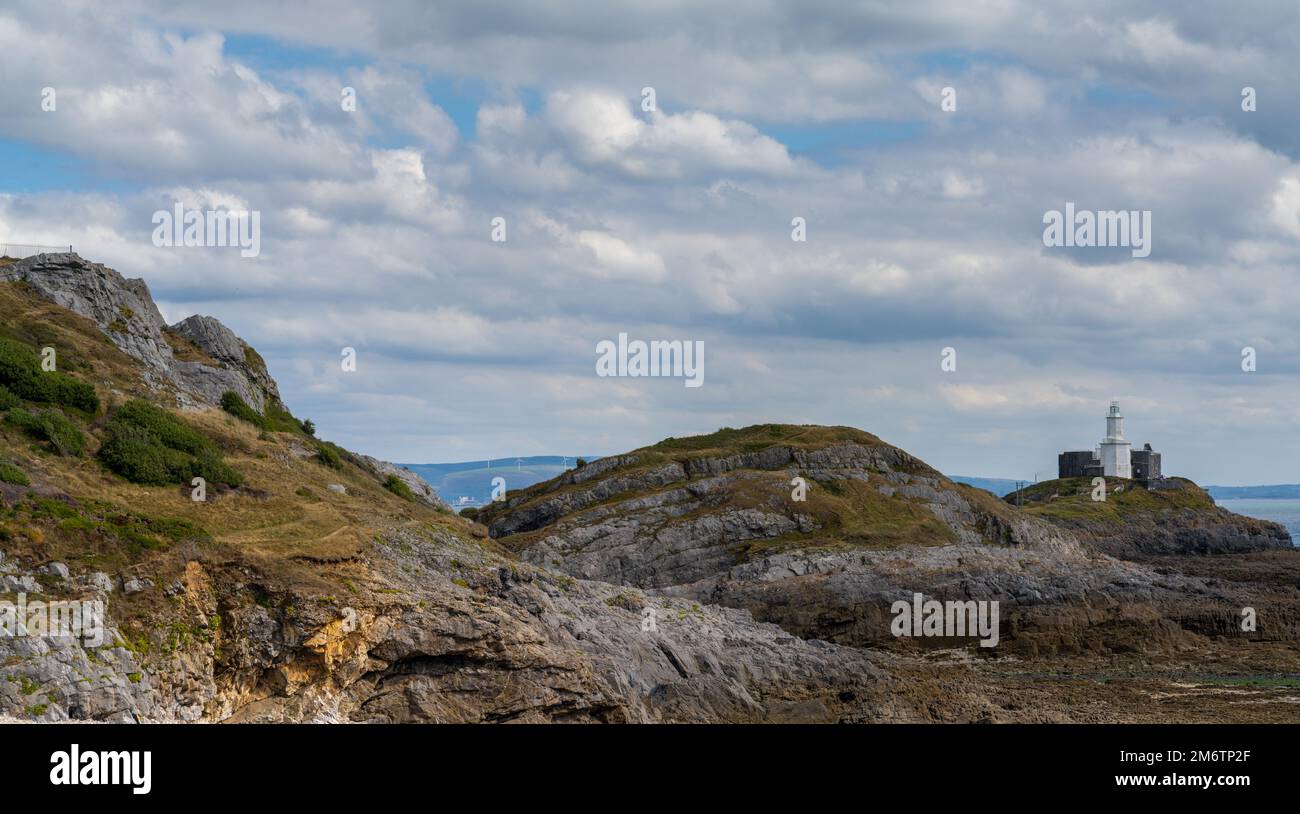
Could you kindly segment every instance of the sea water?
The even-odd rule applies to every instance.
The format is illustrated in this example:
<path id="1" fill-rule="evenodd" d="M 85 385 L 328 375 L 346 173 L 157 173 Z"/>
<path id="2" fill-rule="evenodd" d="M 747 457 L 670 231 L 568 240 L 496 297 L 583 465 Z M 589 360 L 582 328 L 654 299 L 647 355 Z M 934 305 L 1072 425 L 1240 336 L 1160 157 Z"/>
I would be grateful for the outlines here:
<path id="1" fill-rule="evenodd" d="M 1300 499 L 1281 499 L 1235 498 L 1216 500 L 1217 505 L 1235 513 L 1251 517 L 1277 522 L 1287 528 L 1291 535 L 1293 545 L 1300 546 Z"/>

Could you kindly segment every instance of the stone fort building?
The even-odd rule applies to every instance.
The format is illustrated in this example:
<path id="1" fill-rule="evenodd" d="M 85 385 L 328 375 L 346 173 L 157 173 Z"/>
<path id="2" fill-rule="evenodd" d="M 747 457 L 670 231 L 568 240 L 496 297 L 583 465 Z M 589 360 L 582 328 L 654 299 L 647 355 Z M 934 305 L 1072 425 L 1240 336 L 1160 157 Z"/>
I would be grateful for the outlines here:
<path id="1" fill-rule="evenodd" d="M 1148 481 L 1161 479 L 1161 457 L 1147 442 L 1141 450 L 1132 450 L 1130 441 L 1125 438 L 1123 432 L 1123 418 L 1116 401 L 1112 401 L 1106 419 L 1106 435 L 1095 450 L 1061 452 L 1058 457 L 1058 478 L 1105 476 Z"/>

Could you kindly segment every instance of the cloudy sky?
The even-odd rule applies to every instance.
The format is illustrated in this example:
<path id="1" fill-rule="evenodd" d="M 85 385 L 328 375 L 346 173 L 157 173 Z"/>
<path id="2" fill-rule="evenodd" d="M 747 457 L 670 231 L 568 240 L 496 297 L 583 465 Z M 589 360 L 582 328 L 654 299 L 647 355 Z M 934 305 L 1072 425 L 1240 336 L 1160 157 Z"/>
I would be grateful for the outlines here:
<path id="1" fill-rule="evenodd" d="M 1166 472 L 1222 484 L 1300 481 L 1300 279 L 1300 51 L 1295 4 L 1258 2 L 1229 13 L 1178 2 L 620 2 L 319 3 L 288 10 L 269 3 L 14 2 L 0 10 L 0 241 L 64 245 L 149 283 L 166 318 L 214 314 L 262 352 L 294 413 L 314 419 L 322 436 L 392 461 L 423 462 L 541 454 L 610 454 L 672 436 L 769 421 L 853 425 L 873 432 L 952 474 L 1051 478 L 1057 450 L 1095 445 L 1109 398 L 1121 399 L 1130 438 L 1163 451 Z M 705 386 L 687 389 L 680 378 L 598 378 L 595 345 L 623 331 L 634 338 L 704 341 Z M 174 206 L 259 210 L 261 255 L 243 259 L 237 249 L 155 247 L 152 214 Z M 1070 201 L 1082 210 L 1150 210 L 1153 251 L 1044 247 L 1043 216 Z M 340 370 L 341 348 L 357 349 L 357 372 Z M 791 240 L 793 217 L 805 218 L 807 241 Z M 1255 88 L 1257 110 L 1242 111 L 1242 88 Z M 1256 349 L 1257 371 L 1242 371 L 1244 347 Z M 943 348 L 956 349 L 956 371 L 941 370 Z M 490 240 L 496 217 L 505 218 L 506 241 Z M 942 110 L 942 88 L 953 88 L 957 110 Z M 55 89 L 56 110 L 42 110 L 44 88 Z M 342 109 L 343 88 L 355 89 L 355 110 Z M 642 109 L 645 88 L 654 88 L 655 110 Z"/>

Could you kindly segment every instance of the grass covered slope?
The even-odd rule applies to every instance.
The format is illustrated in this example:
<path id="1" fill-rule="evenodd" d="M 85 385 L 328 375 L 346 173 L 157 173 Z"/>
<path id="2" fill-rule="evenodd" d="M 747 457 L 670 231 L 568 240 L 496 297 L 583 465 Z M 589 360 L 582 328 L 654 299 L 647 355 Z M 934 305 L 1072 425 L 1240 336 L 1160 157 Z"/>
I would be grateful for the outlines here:
<path id="1" fill-rule="evenodd" d="M 1216 505 L 1210 494 L 1186 478 L 1167 478 L 1157 487 L 1129 479 L 1106 478 L 1105 500 L 1095 500 L 1092 479 L 1079 477 L 1040 482 L 1004 496 L 1006 503 L 1019 506 L 1024 512 L 1078 533 L 1107 553 L 1127 558 L 1159 554 L 1203 554 L 1290 548 L 1290 536 L 1282 526 L 1268 521 L 1237 515 Z"/>
<path id="2" fill-rule="evenodd" d="M 476 514 L 496 540 L 525 559 L 565 569 L 576 576 L 660 587 L 706 578 L 729 568 L 784 551 L 894 550 L 972 542 L 998 544 L 1047 541 L 1013 510 L 984 491 L 955 484 L 920 460 L 866 432 L 851 428 L 766 424 L 686 438 L 674 438 L 570 471 L 557 479 L 521 490 Z"/>
<path id="3" fill-rule="evenodd" d="M 380 529 L 433 524 L 473 541 L 471 524 L 417 500 L 350 452 L 312 437 L 310 422 L 300 422 L 279 405 L 238 417 L 220 409 L 175 411 L 164 407 L 169 391 L 151 389 L 142 381 L 139 364 L 116 347 L 94 322 L 39 298 L 24 283 L 0 282 L 0 548 L 7 563 L 61 563 L 75 573 L 146 574 L 156 583 L 178 578 L 190 558 L 243 563 L 287 585 L 321 585 L 321 572 L 312 564 L 349 561 L 371 543 Z M 123 597 L 114 603 L 118 621 L 147 631 L 153 623 L 132 608 L 153 603 Z M 54 348 L 54 371 L 42 367 L 42 348 Z M 194 501 L 194 477 L 206 480 L 204 500 Z M 344 583 L 334 582 L 326 592 L 346 592 Z"/>
<path id="4" fill-rule="evenodd" d="M 794 460 L 793 455 L 837 445 L 880 451 L 880 466 L 943 480 L 941 474 L 919 460 L 866 432 L 852 428 L 808 425 L 759 424 L 740 429 L 724 428 L 712 434 L 667 439 L 622 455 L 607 457 L 571 470 L 553 479 L 508 493 L 504 502 L 487 506 L 477 513 L 478 519 L 488 524 L 504 510 L 514 512 L 567 494 L 589 495 L 592 481 L 602 481 L 601 501 L 643 490 L 650 482 L 662 485 L 695 476 L 708 472 L 737 468 L 770 470 L 784 468 Z M 625 487 L 620 493 L 608 491 L 621 485 Z"/>
<path id="5" fill-rule="evenodd" d="M 1012 505 L 1018 505 L 1029 513 L 1046 517 L 1120 520 L 1137 515 L 1177 509 L 1214 509 L 1215 504 L 1212 498 L 1192 481 L 1182 478 L 1167 478 L 1163 489 L 1150 489 L 1141 482 L 1120 478 L 1106 478 L 1105 500 L 1093 500 L 1092 478 L 1076 477 L 1039 482 L 1005 495 L 1003 500 Z"/>
<path id="6" fill-rule="evenodd" d="M 636 450 L 628 454 L 652 457 L 655 453 L 676 459 L 682 457 L 722 457 L 743 453 L 754 453 L 776 446 L 782 446 L 811 449 L 838 443 L 850 443 L 864 446 L 885 447 L 890 446 L 870 433 L 852 427 L 836 426 L 774 424 L 758 424 L 739 429 L 723 428 L 710 434 L 678 438 L 670 437 L 650 446 Z"/>

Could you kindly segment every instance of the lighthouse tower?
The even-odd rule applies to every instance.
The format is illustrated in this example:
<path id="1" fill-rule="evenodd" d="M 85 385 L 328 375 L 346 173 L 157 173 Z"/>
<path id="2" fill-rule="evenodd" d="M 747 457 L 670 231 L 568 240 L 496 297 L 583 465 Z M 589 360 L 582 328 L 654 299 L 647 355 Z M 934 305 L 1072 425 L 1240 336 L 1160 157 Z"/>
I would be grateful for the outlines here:
<path id="1" fill-rule="evenodd" d="M 1115 400 L 1110 403 L 1109 411 L 1106 418 L 1107 426 L 1106 436 L 1100 444 L 1100 456 L 1104 475 L 1108 477 L 1116 477 L 1128 479 L 1132 478 L 1131 461 L 1131 444 L 1123 436 L 1123 417 Z"/>

